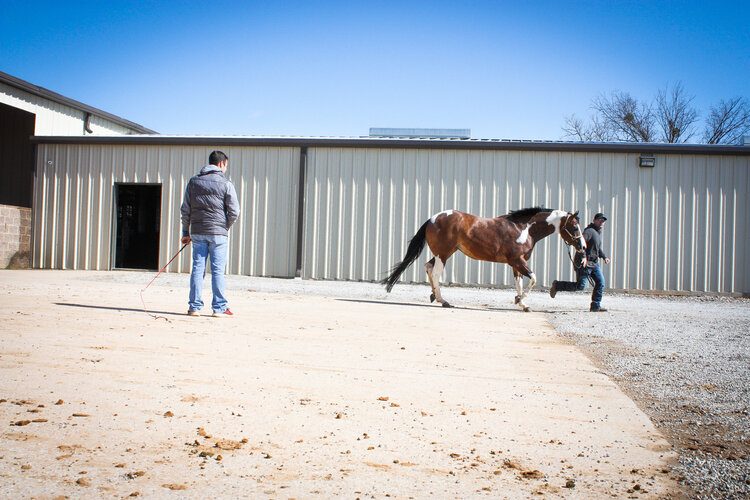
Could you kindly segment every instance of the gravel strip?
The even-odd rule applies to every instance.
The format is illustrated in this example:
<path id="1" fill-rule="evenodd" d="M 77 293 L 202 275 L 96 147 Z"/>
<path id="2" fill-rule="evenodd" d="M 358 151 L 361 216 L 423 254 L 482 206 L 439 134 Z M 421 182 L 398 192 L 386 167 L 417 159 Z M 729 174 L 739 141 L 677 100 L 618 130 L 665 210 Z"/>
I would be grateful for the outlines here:
<path id="1" fill-rule="evenodd" d="M 605 313 L 588 313 L 590 289 L 582 293 L 560 293 L 552 300 L 546 291 L 534 291 L 526 301 L 532 310 L 545 313 L 558 332 L 581 349 L 634 400 L 675 447 L 679 455 L 679 463 L 671 473 L 685 485 L 690 498 L 750 498 L 750 299 L 722 297 L 671 297 L 605 293 L 603 306 L 610 310 Z M 388 295 L 378 284 L 366 283 L 257 278 L 227 276 L 227 290 L 319 295 L 376 300 L 424 302 L 429 294 L 429 286 L 400 284 Z M 457 307 L 519 309 L 511 304 L 515 291 L 457 287 L 444 287 L 444 296 Z M 89 273 L 84 279 L 128 281 L 146 286 L 153 273 Z M 189 275 L 163 274 L 157 282 L 158 286 L 184 287 L 187 299 Z"/>
<path id="2" fill-rule="evenodd" d="M 679 465 L 672 470 L 689 490 L 690 498 L 750 498 L 750 300 L 719 297 L 649 297 L 606 293 L 602 305 L 610 310 L 606 313 L 588 313 L 589 293 L 560 293 L 554 300 L 548 316 L 555 328 L 586 352 L 606 374 L 631 396 L 675 447 L 679 454 Z"/>

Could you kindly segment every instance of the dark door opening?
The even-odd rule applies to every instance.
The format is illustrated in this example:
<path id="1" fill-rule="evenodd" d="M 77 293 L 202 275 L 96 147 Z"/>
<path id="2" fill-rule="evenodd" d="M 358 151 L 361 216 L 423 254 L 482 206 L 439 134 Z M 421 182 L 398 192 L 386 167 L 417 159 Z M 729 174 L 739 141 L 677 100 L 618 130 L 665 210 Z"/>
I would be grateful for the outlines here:
<path id="1" fill-rule="evenodd" d="M 158 270 L 159 235 L 161 196 L 161 185 L 127 184 L 115 184 L 116 218 L 115 268 L 132 269 Z"/>
<path id="2" fill-rule="evenodd" d="M 32 204 L 33 164 L 33 147 L 29 138 L 35 134 L 35 123 L 36 115 L 5 104 L 0 103 L 0 179 L 0 204 L 4 204 L 30 208 Z"/>

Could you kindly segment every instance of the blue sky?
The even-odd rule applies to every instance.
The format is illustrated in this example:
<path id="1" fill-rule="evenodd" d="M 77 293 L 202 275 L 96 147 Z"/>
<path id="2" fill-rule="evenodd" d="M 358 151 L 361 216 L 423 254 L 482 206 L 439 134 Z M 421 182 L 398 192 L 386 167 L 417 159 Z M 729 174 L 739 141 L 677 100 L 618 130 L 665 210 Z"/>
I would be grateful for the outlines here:
<path id="1" fill-rule="evenodd" d="M 0 70 L 166 134 L 363 136 L 373 127 L 471 128 L 473 138 L 556 140 L 562 137 L 561 127 L 566 115 L 588 116 L 592 97 L 619 89 L 649 101 L 661 87 L 681 81 L 702 116 L 721 98 L 750 95 L 750 13 L 745 2 L 489 2 L 398 1 L 298 2 L 157 2 L 31 2 L 2 2 L 0 21 Z"/>

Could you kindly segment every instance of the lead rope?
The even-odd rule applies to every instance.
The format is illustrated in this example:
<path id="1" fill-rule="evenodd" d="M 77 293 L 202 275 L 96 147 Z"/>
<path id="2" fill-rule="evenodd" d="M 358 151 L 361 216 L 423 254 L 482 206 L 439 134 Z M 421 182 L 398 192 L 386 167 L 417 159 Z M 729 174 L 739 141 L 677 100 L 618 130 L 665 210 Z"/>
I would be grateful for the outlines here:
<path id="1" fill-rule="evenodd" d="M 143 293 L 169 265 L 184 249 L 190 243 L 185 243 L 179 250 L 149 283 L 149 284 L 140 291 L 140 295 L 143 306 L 144 312 L 156 320 L 163 319 L 169 322 L 171 321 L 164 316 L 157 315 L 152 313 L 148 312 L 143 297 Z"/>
<path id="2" fill-rule="evenodd" d="M 563 241 L 567 248 L 567 256 L 568 256 L 571 263 L 576 271 L 578 269 L 575 264 L 574 260 L 571 254 L 571 245 L 569 244 L 563 239 Z M 590 274 L 586 277 L 589 283 L 592 287 L 595 286 L 595 283 L 592 276 Z M 566 230 L 566 232 L 570 233 Z"/>
<path id="3" fill-rule="evenodd" d="M 577 272 L 577 269 L 574 261 L 572 257 L 571 256 L 570 249 L 570 245 L 568 245 L 568 256 L 572 263 L 574 268 Z M 594 288 L 595 284 L 593 277 L 589 274 L 588 273 L 587 278 L 587 279 L 590 285 Z"/>

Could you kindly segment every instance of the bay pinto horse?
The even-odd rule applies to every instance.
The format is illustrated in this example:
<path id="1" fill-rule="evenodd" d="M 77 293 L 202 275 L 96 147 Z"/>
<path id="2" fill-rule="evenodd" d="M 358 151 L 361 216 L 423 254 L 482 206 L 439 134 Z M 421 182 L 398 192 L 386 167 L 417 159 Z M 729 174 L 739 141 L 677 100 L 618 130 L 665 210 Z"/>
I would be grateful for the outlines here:
<path id="1" fill-rule="evenodd" d="M 437 300 L 444 307 L 452 306 L 442 298 L 439 285 L 440 276 L 449 257 L 459 250 L 472 259 L 509 264 L 512 268 L 518 294 L 514 301 L 527 313 L 530 309 L 523 301 L 536 282 L 536 276 L 527 264 L 536 243 L 555 232 L 559 233 L 563 240 L 578 251 L 585 249 L 586 244 L 579 225 L 578 212 L 573 213 L 538 207 L 517 210 L 496 218 L 484 218 L 453 210 L 449 210 L 438 213 L 425 222 L 410 241 L 404 259 L 395 266 L 388 277 L 381 282 L 389 293 L 402 273 L 419 257 L 426 242 L 434 255 L 424 266 L 432 289 L 431 302 Z M 530 279 L 528 289 L 523 289 L 523 276 Z"/>

